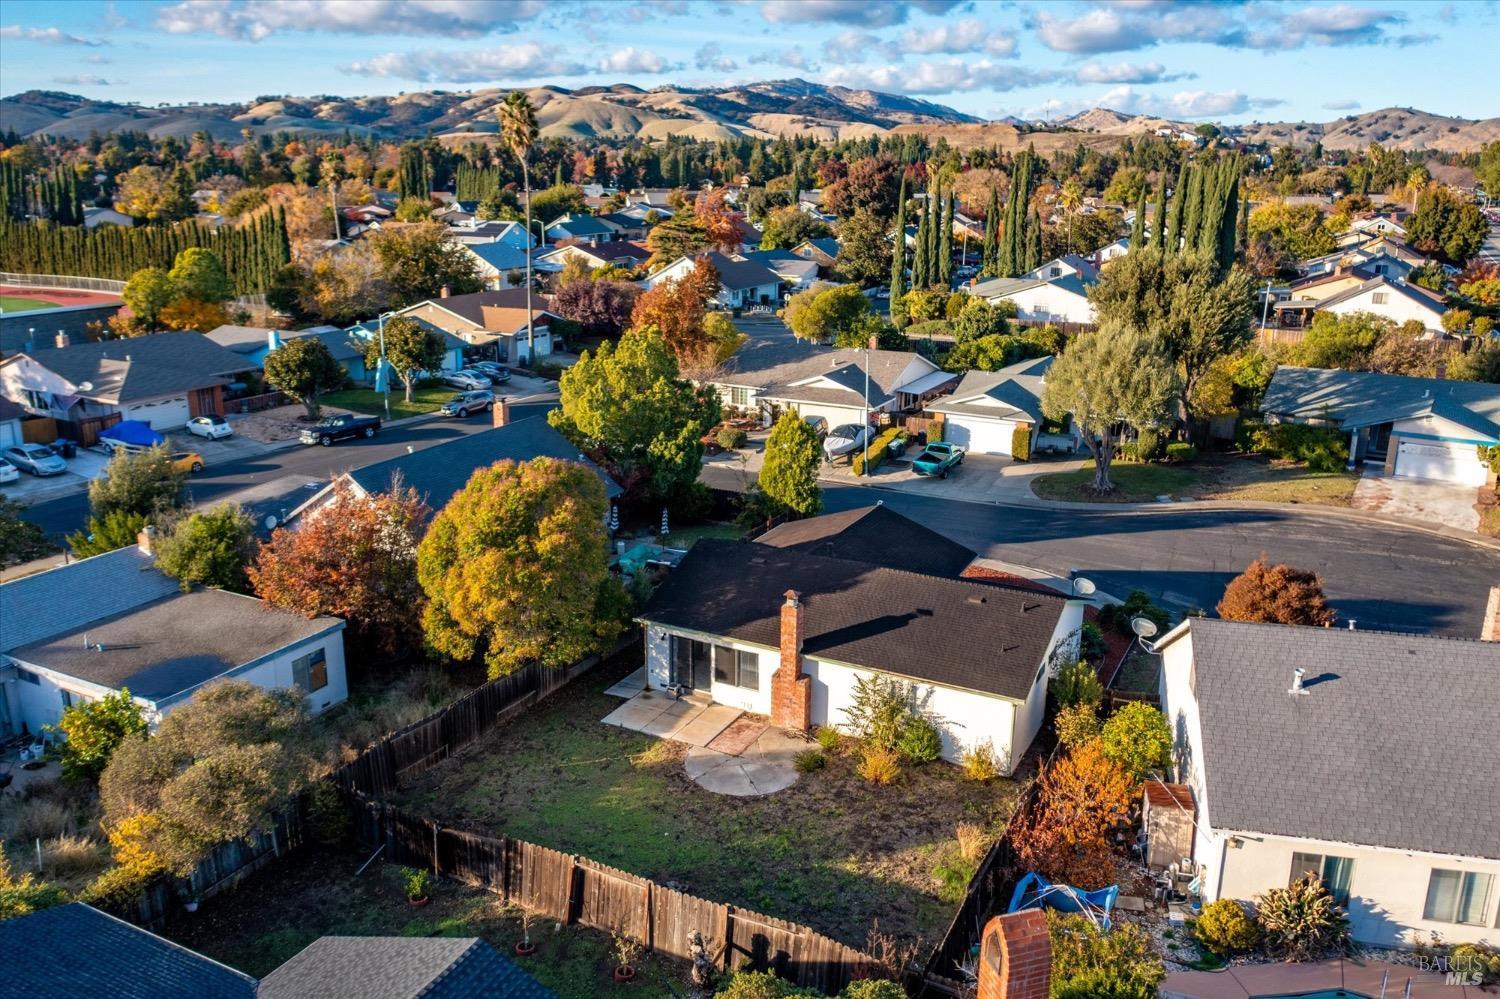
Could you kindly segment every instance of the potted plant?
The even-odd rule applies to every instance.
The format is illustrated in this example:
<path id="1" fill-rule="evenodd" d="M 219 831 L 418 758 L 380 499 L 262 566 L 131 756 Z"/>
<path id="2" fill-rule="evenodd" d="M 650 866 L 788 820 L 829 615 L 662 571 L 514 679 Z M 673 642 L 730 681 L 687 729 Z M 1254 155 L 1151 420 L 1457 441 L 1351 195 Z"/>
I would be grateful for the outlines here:
<path id="1" fill-rule="evenodd" d="M 632 982 L 636 978 L 637 972 L 634 964 L 639 958 L 641 951 L 640 944 L 626 936 L 615 934 L 614 939 L 614 946 L 617 959 L 617 964 L 613 972 L 613 979 L 618 984 L 626 984 Z"/>
<path id="2" fill-rule="evenodd" d="M 515 953 L 519 956 L 527 957 L 533 955 L 537 949 L 536 944 L 529 939 L 529 929 L 532 919 L 532 913 L 522 907 L 519 911 L 519 919 L 522 931 L 522 939 L 515 944 Z"/>
<path id="3" fill-rule="evenodd" d="M 420 869 L 404 868 L 402 874 L 409 903 L 414 907 L 425 907 L 430 902 L 429 891 L 431 883 L 431 877 L 427 871 Z"/>

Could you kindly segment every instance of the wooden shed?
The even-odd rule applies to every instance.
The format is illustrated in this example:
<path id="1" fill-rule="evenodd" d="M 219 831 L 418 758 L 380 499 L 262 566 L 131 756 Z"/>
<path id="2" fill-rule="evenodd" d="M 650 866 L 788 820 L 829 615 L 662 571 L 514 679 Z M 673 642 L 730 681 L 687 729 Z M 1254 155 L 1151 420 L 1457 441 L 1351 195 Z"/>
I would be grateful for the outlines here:
<path id="1" fill-rule="evenodd" d="M 1143 795 L 1143 829 L 1145 836 L 1145 861 L 1150 868 L 1159 869 L 1193 856 L 1195 807 L 1191 788 L 1182 784 L 1169 784 L 1153 780 L 1146 783 Z"/>

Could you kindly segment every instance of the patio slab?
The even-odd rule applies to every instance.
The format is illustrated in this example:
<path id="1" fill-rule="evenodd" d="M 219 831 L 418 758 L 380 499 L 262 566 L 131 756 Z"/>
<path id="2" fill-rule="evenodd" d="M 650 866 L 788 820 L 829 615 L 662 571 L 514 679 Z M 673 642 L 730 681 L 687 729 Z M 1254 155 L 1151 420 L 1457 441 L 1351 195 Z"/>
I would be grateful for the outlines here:
<path id="1" fill-rule="evenodd" d="M 670 738 L 694 746 L 708 746 L 723 732 L 741 717 L 742 712 L 735 708 L 713 703 L 674 731 Z"/>
<path id="2" fill-rule="evenodd" d="M 633 698 L 645 690 L 646 680 L 646 667 L 642 666 L 621 680 L 604 691 L 605 695 L 627 699 Z"/>

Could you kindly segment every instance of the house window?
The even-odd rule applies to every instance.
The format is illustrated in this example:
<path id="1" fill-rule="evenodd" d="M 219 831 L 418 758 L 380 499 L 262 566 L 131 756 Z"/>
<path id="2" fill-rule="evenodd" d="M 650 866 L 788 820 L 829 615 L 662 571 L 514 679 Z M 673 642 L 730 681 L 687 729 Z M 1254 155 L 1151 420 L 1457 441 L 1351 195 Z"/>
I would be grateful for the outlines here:
<path id="1" fill-rule="evenodd" d="M 29 409 L 49 411 L 51 407 L 51 397 L 49 393 L 24 388 L 21 392 L 24 403 Z"/>
<path id="2" fill-rule="evenodd" d="M 1056 278 L 1061 276 L 1061 268 L 1057 266 L 1054 266 L 1049 269 L 1050 277 Z"/>
<path id="3" fill-rule="evenodd" d="M 714 682 L 754 690 L 759 690 L 759 653 L 738 650 L 725 646 L 714 646 Z"/>
<path id="4" fill-rule="evenodd" d="M 36 673 L 22 668 L 17 668 L 16 672 L 17 678 L 24 682 L 39 685 L 40 679 Z"/>
<path id="5" fill-rule="evenodd" d="M 311 693 L 320 690 L 328 684 L 325 649 L 319 648 L 308 655 L 300 657 L 293 661 L 294 683 L 306 692 Z"/>
<path id="6" fill-rule="evenodd" d="M 1294 852 L 1292 860 L 1289 885 L 1310 874 L 1320 879 L 1339 905 L 1347 905 L 1349 897 L 1353 863 L 1352 859 L 1318 854 Z"/>
<path id="7" fill-rule="evenodd" d="M 742 386 L 731 386 L 729 389 L 729 400 L 731 408 L 746 409 L 750 407 L 750 401 L 752 393 L 752 389 Z"/>
<path id="8" fill-rule="evenodd" d="M 1485 925 L 1493 879 L 1492 874 L 1432 869 L 1423 918 L 1434 921 L 1470 925 Z"/>
<path id="9" fill-rule="evenodd" d="M 1388 292 L 1374 292 L 1372 295 L 1372 303 L 1375 305 L 1384 305 L 1388 303 Z"/>
<path id="10" fill-rule="evenodd" d="M 63 708 L 65 710 L 72 707 L 74 703 L 74 698 L 72 692 L 64 688 L 60 688 L 59 691 Z"/>
<path id="11" fill-rule="evenodd" d="M 690 687 L 697 689 L 707 689 L 712 652 L 708 643 L 680 636 L 673 635 L 671 639 L 672 668 L 671 684 Z"/>

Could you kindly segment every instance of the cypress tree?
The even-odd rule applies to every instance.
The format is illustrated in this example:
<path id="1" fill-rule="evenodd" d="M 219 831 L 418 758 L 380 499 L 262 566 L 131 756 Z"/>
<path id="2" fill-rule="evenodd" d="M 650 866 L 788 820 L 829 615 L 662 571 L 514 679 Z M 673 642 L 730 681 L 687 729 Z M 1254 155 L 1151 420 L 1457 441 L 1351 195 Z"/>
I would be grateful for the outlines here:
<path id="1" fill-rule="evenodd" d="M 943 196 L 940 181 L 935 181 L 928 194 L 929 212 L 929 223 L 927 235 L 927 253 L 928 285 L 937 285 L 941 279 L 940 246 Z"/>
<path id="2" fill-rule="evenodd" d="M 985 219 L 985 226 L 981 257 L 981 274 L 986 277 L 994 277 L 998 272 L 999 237 L 1000 227 L 1000 206 L 997 188 L 991 187 Z"/>
<path id="3" fill-rule="evenodd" d="M 1185 159 L 1180 165 L 1176 185 L 1173 192 L 1166 241 L 1164 245 L 1165 252 L 1174 254 L 1178 252 L 1182 238 L 1188 181 L 1188 165 Z"/>
<path id="4" fill-rule="evenodd" d="M 1027 241 L 1026 256 L 1023 267 L 1024 272 L 1039 268 L 1043 262 L 1042 222 L 1039 212 L 1033 212 L 1030 217 L 1030 221 L 1027 228 Z"/>
<path id="5" fill-rule="evenodd" d="M 1161 174 L 1159 188 L 1155 207 L 1154 232 L 1151 241 L 1160 248 L 1166 245 L 1167 191 L 1168 187 L 1167 173 L 1164 169 Z"/>
<path id="6" fill-rule="evenodd" d="M 906 179 L 903 173 L 900 185 L 898 201 L 894 222 L 894 244 L 892 250 L 892 263 L 889 298 L 893 321 L 895 321 L 897 303 L 904 293 L 905 269 L 905 207 L 907 191 Z"/>
<path id="7" fill-rule="evenodd" d="M 1186 253 L 1193 251 L 1196 245 L 1203 214 L 1204 172 L 1202 168 L 1195 166 L 1189 170 L 1187 190 L 1187 197 L 1184 213 L 1181 252 Z"/>
<path id="8" fill-rule="evenodd" d="M 1144 188 L 1138 196 L 1130 240 L 1130 251 L 1146 246 L 1145 211 L 1146 202 Z"/>
<path id="9" fill-rule="evenodd" d="M 928 285 L 928 271 L 929 267 L 928 252 L 928 234 L 930 210 L 930 197 L 923 200 L 923 205 L 917 228 L 914 251 L 912 274 L 912 290 L 925 289 Z"/>
<path id="10" fill-rule="evenodd" d="M 945 196 L 943 207 L 943 218 L 939 233 L 939 254 L 938 259 L 939 279 L 946 289 L 951 287 L 952 275 L 952 256 L 955 198 L 950 190 Z"/>
<path id="11" fill-rule="evenodd" d="M 1250 198 L 1240 198 L 1239 202 L 1238 249 L 1242 254 L 1248 249 L 1248 226 L 1250 210 Z M 1238 181 L 1235 188 L 1238 189 Z"/>
<path id="12" fill-rule="evenodd" d="M 1225 187 L 1224 205 L 1218 233 L 1217 254 L 1219 269 L 1221 273 L 1227 272 L 1233 265 L 1238 247 L 1237 231 L 1240 223 L 1245 217 L 1239 202 L 1239 184 L 1241 167 L 1238 159 L 1226 161 L 1226 174 L 1228 181 Z"/>

